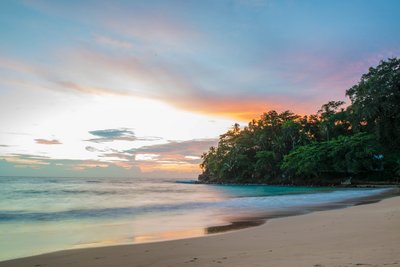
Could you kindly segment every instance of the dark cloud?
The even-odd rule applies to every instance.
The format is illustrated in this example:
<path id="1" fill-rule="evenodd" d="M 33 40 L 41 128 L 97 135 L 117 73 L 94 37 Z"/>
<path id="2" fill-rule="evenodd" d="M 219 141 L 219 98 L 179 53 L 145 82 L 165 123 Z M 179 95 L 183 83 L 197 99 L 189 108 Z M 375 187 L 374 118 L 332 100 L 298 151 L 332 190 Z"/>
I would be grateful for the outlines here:
<path id="1" fill-rule="evenodd" d="M 127 162 L 131 162 L 132 163 L 136 161 L 136 156 L 143 154 L 154 155 L 154 157 L 151 157 L 147 160 L 142 159 L 141 162 L 147 161 L 151 162 L 155 164 L 164 164 L 170 162 L 182 164 L 196 164 L 200 163 L 200 156 L 209 149 L 210 146 L 215 146 L 219 140 L 215 139 L 193 139 L 195 140 L 181 141 L 170 141 L 169 143 L 142 147 L 119 152 L 107 153 L 102 156 L 107 157 L 111 157 L 118 158 Z"/>
<path id="2" fill-rule="evenodd" d="M 97 137 L 85 141 L 87 141 L 99 143 L 105 142 L 120 141 L 135 141 L 139 139 L 135 136 L 135 134 L 132 130 L 125 128 L 122 128 L 118 129 L 109 129 L 99 130 L 89 131 L 89 133 Z"/>
<path id="3" fill-rule="evenodd" d="M 34 139 L 37 144 L 50 145 L 55 145 L 62 144 L 59 140 L 53 139 L 52 140 L 46 139 Z"/>
<path id="4" fill-rule="evenodd" d="M 146 146 L 136 149 L 129 150 L 132 152 L 137 153 L 160 154 L 179 154 L 185 156 L 200 156 L 204 152 L 208 150 L 210 146 L 216 145 L 218 139 L 193 139 L 195 140 L 181 141 L 171 141 L 167 144 L 163 144 L 150 146 Z"/>
<path id="5" fill-rule="evenodd" d="M 109 129 L 99 130 L 89 131 L 89 133 L 97 137 L 95 138 L 94 138 L 86 140 L 87 141 L 98 143 L 117 141 L 153 141 L 160 140 L 163 138 L 155 136 L 136 137 L 135 133 L 131 129 L 125 128 L 120 128 L 118 129 Z M 87 147 L 85 148 L 89 151 L 96 149 L 92 147 Z"/>
<path id="6" fill-rule="evenodd" d="M 96 152 L 101 151 L 95 148 L 90 146 L 86 146 L 85 149 L 90 152 Z"/>
<path id="7" fill-rule="evenodd" d="M 117 138 L 126 135 L 130 135 L 134 136 L 134 132 L 127 129 L 107 129 L 105 130 L 100 130 L 90 131 L 89 133 L 96 136 L 108 138 Z"/>

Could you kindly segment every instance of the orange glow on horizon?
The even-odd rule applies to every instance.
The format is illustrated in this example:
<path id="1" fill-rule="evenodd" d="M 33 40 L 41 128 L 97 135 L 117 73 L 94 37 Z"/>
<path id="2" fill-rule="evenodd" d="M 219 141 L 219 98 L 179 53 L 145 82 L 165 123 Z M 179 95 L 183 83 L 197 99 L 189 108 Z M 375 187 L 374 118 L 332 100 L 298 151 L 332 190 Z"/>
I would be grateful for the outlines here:
<path id="1" fill-rule="evenodd" d="M 258 119 L 262 114 L 271 110 L 275 110 L 281 112 L 288 110 L 300 115 L 312 114 L 316 113 L 318 105 L 310 105 L 310 103 L 291 100 L 289 99 L 277 99 L 272 101 L 254 100 L 228 99 L 221 101 L 214 99 L 198 99 L 195 101 L 188 101 L 180 102 L 174 101 L 171 103 L 179 108 L 208 115 L 227 117 L 245 122 L 248 122 L 254 119 Z"/>
<path id="2" fill-rule="evenodd" d="M 200 173 L 201 170 L 199 164 L 181 163 L 158 163 L 156 162 L 152 164 L 148 163 L 140 164 L 139 167 L 142 172 L 146 173 L 158 171 L 172 172 L 189 173 Z"/>

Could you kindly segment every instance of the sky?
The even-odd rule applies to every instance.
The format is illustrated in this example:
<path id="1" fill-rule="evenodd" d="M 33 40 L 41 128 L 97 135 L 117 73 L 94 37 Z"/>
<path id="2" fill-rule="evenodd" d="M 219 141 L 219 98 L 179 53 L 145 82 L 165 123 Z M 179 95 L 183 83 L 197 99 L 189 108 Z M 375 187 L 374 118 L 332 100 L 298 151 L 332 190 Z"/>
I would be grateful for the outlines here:
<path id="1" fill-rule="evenodd" d="M 345 96 L 345 90 L 358 82 L 362 74 L 382 60 L 400 56 L 400 1 L 394 0 L 310 0 L 296 1 L 292 0 L 172 1 L 86 1 L 2 0 L 0 7 L 0 176 L 121 177 L 161 177 L 194 178 L 200 173 L 200 155 L 217 142 L 219 136 L 237 122 L 243 125 L 271 109 L 279 111 L 289 110 L 302 115 L 315 113 L 321 105 L 331 100 L 349 101 Z"/>

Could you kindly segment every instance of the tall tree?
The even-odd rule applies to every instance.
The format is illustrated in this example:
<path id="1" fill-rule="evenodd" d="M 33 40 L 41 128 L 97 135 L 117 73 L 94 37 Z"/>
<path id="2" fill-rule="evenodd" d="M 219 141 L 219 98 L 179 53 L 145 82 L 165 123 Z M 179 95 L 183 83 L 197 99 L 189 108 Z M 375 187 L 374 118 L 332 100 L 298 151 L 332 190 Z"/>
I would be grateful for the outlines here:
<path id="1" fill-rule="evenodd" d="M 335 137 L 335 127 L 338 125 L 337 122 L 339 118 L 338 114 L 339 115 L 344 113 L 344 109 L 342 108 L 339 113 L 339 108 L 345 104 L 345 102 L 343 101 L 329 101 L 328 103 L 324 104 L 318 112 L 320 119 L 322 135 L 326 141 L 329 141 L 330 139 Z"/>
<path id="2" fill-rule="evenodd" d="M 352 121 L 358 121 L 357 129 L 374 132 L 377 135 L 378 139 L 385 148 L 390 151 L 398 150 L 400 146 L 400 59 L 393 58 L 386 61 L 381 61 L 379 65 L 375 68 L 371 67 L 367 74 L 362 75 L 361 79 L 358 84 L 346 91 L 346 95 L 351 99 L 352 104 L 351 108 L 353 117 L 357 117 Z"/>

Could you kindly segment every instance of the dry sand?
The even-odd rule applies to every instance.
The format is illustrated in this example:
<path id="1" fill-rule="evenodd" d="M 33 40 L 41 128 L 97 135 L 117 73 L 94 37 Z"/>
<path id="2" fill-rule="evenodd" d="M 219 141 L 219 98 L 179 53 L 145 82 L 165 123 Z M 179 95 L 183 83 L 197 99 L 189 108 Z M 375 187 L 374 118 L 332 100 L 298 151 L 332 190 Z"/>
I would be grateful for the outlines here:
<path id="1" fill-rule="evenodd" d="M 273 266 L 296 267 L 307 266 L 311 267 L 334 266 L 400 266 L 400 197 L 393 197 L 377 203 L 352 207 L 338 210 L 321 211 L 299 216 L 273 219 L 261 226 L 228 233 L 195 238 L 135 245 L 130 245 L 63 251 L 9 261 L 1 262 L 0 266 L 54 266 L 58 267 L 71 266 L 94 266 L 98 267 L 109 266 L 117 267 L 124 266 L 167 266 L 176 267 L 183 266 L 187 267 L 194 266 Z"/>

